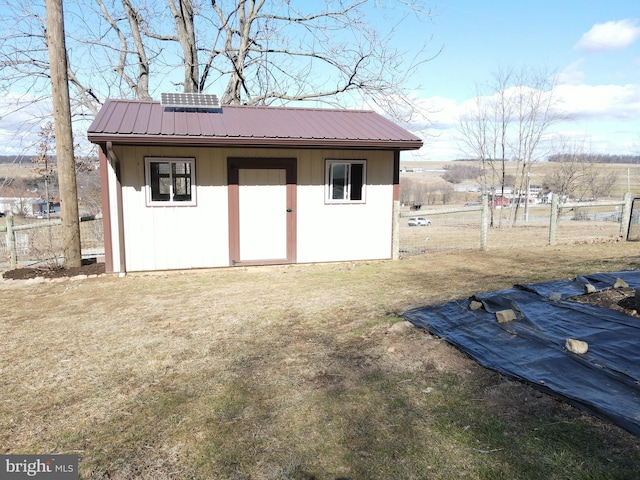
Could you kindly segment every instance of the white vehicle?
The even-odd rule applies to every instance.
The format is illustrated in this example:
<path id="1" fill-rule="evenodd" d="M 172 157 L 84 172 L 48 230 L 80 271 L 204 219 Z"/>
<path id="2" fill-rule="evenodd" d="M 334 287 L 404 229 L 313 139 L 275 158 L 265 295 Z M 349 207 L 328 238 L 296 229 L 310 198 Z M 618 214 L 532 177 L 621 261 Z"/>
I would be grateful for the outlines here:
<path id="1" fill-rule="evenodd" d="M 423 217 L 410 217 L 408 221 L 408 225 L 411 226 L 427 226 L 431 225 L 431 221 Z"/>

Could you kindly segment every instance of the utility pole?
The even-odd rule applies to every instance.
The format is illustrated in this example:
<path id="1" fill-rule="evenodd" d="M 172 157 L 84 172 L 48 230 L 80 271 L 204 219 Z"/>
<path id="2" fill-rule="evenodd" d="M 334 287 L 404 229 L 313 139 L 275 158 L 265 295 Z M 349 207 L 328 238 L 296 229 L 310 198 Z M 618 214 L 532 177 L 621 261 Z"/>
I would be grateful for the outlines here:
<path id="1" fill-rule="evenodd" d="M 70 104 L 68 84 L 68 71 L 64 27 L 62 0 L 45 0 L 47 36 L 52 89 L 53 116 L 55 128 L 56 152 L 61 203 L 61 215 L 63 234 L 63 244 L 64 268 L 80 267 L 82 262 L 76 179 Z"/>

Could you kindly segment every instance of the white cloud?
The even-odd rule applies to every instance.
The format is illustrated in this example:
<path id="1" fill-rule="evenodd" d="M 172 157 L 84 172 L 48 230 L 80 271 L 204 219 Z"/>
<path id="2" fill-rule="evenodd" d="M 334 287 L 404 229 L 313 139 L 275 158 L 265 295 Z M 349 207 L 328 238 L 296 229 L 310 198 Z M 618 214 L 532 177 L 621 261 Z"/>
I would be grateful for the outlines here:
<path id="1" fill-rule="evenodd" d="M 419 130 L 427 129 L 430 130 L 445 130 L 456 126 L 458 122 L 460 105 L 453 99 L 435 96 L 424 98 L 414 98 L 413 102 L 415 111 L 409 126 L 410 129 Z"/>
<path id="2" fill-rule="evenodd" d="M 634 43 L 640 36 L 640 28 L 637 24 L 637 20 L 627 19 L 617 21 L 610 21 L 603 23 L 595 24 L 588 32 L 584 33 L 574 48 L 586 52 L 593 52 L 624 49 Z"/>
<path id="3" fill-rule="evenodd" d="M 12 155 L 31 154 L 35 153 L 35 146 L 39 141 L 40 125 L 44 124 L 46 119 L 51 117 L 51 110 L 50 101 L 37 99 L 27 95 L 15 93 L 11 93 L 0 98 L 0 155 Z"/>
<path id="4" fill-rule="evenodd" d="M 583 59 L 580 59 L 566 66 L 557 76 L 556 79 L 557 84 L 568 84 L 575 85 L 580 84 L 584 81 L 585 73 L 580 68 L 583 62 Z"/>
<path id="5" fill-rule="evenodd" d="M 555 88 L 554 95 L 559 101 L 558 110 L 567 116 L 569 120 L 556 125 L 549 132 L 550 137 L 562 133 L 568 136 L 583 141 L 588 140 L 593 151 L 607 153 L 632 153 L 631 145 L 640 138 L 640 85 L 601 85 L 595 86 L 563 83 Z M 477 99 L 471 98 L 459 103 L 452 99 L 440 97 L 432 97 L 415 100 L 424 116 L 407 127 L 423 138 L 425 146 L 418 151 L 406 154 L 404 158 L 412 158 L 418 160 L 450 160 L 464 156 L 462 152 L 457 127 L 460 115 L 474 110 L 477 106 Z M 426 130 L 421 130 L 424 124 L 429 124 Z"/>
<path id="6" fill-rule="evenodd" d="M 555 91 L 556 97 L 561 101 L 563 113 L 579 119 L 592 118 L 599 120 L 609 119 L 620 120 L 640 120 L 640 85 L 604 85 L 592 86 L 584 85 L 559 85 Z"/>

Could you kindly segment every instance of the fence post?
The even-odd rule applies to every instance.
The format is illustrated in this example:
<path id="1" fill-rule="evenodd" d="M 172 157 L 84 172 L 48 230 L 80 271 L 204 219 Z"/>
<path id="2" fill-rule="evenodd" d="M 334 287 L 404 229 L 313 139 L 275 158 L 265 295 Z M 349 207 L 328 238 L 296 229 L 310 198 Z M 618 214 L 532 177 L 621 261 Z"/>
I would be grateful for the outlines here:
<path id="1" fill-rule="evenodd" d="M 399 260 L 400 246 L 400 202 L 396 200 L 393 202 L 392 239 L 392 260 Z"/>
<path id="2" fill-rule="evenodd" d="M 632 205 L 631 192 L 625 192 L 624 197 L 624 202 L 621 219 L 620 230 L 620 236 L 625 242 L 628 238 L 629 226 L 631 218 L 631 211 Z"/>
<path id="3" fill-rule="evenodd" d="M 488 202 L 488 197 L 485 193 L 482 197 L 481 223 L 481 232 L 480 249 L 483 251 L 487 250 L 488 224 L 489 211 Z"/>
<path id="4" fill-rule="evenodd" d="M 553 194 L 551 202 L 550 223 L 549 234 L 549 244 L 551 245 L 555 244 L 556 232 L 557 225 L 558 221 L 558 194 Z"/>
<path id="5" fill-rule="evenodd" d="M 8 214 L 6 218 L 7 236 L 7 245 L 10 255 L 10 267 L 12 270 L 17 268 L 17 254 L 15 238 L 14 225 L 14 218 L 12 214 Z"/>

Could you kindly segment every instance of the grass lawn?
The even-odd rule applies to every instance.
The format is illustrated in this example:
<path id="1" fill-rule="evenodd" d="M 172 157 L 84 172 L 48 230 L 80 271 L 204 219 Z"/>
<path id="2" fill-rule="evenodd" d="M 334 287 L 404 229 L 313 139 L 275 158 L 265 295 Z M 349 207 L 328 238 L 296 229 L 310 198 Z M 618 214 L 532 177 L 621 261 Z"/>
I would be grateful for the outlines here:
<path id="1" fill-rule="evenodd" d="M 0 282 L 4 313 L 0 319 L 2 346 L 0 353 L 0 446 L 3 454 L 77 454 L 82 479 L 430 479 L 633 479 L 640 470 L 640 439 L 533 389 L 481 367 L 442 340 L 405 324 L 396 314 L 408 309 L 513 286 L 598 272 L 640 268 L 640 248 L 637 243 L 609 242 L 420 255 L 397 261 L 225 269 L 98 278 L 57 283 Z"/>

